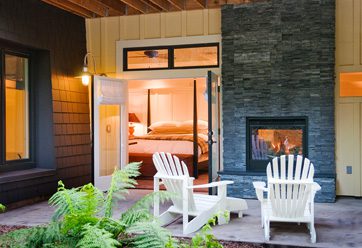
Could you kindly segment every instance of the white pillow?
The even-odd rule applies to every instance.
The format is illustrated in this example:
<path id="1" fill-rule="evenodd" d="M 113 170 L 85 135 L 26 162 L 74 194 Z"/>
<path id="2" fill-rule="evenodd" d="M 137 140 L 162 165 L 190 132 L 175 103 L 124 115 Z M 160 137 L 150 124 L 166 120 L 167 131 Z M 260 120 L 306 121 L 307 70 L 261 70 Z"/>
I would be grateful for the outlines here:
<path id="1" fill-rule="evenodd" d="M 173 128 L 178 127 L 180 123 L 176 121 L 159 121 L 161 122 L 156 122 L 150 125 L 148 128 L 152 130 L 159 128 L 166 128 L 168 127 Z"/>
<path id="2" fill-rule="evenodd" d="M 208 128 L 208 122 L 207 122 L 203 120 L 199 120 L 197 121 L 198 126 L 198 130 L 207 130 Z M 193 120 L 187 120 L 189 121 L 185 121 L 181 123 L 181 127 L 182 126 L 186 128 L 192 128 L 193 126 Z"/>

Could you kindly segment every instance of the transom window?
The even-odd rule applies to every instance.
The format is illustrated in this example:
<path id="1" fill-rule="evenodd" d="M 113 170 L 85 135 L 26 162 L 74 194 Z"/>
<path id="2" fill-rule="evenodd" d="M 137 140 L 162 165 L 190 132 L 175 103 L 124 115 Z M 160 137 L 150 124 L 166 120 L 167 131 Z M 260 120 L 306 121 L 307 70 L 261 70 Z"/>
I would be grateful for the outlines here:
<path id="1" fill-rule="evenodd" d="M 174 69 L 201 68 L 219 67 L 219 43 L 208 43 L 206 44 L 192 44 L 188 45 L 166 46 L 142 47 L 124 48 L 123 53 L 123 71 L 142 70 L 151 70 Z"/>

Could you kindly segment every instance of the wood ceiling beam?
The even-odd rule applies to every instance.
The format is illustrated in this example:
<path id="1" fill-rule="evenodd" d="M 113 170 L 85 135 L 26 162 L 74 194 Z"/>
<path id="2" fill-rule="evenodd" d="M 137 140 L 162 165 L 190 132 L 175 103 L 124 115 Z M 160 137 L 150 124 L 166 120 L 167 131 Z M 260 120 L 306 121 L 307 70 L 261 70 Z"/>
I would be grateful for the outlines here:
<path id="1" fill-rule="evenodd" d="M 155 4 L 149 0 L 140 0 L 149 7 L 149 12 L 154 12 L 154 11 L 158 12 L 162 11 L 162 8 Z"/>
<path id="2" fill-rule="evenodd" d="M 179 10 L 185 10 L 186 8 L 186 6 L 185 1 L 187 0 L 166 0 L 174 6 Z"/>
<path id="3" fill-rule="evenodd" d="M 102 17 L 113 15 L 116 15 L 113 13 L 109 13 L 111 12 L 109 8 L 101 3 L 97 2 L 99 1 L 89 0 L 62 0 L 65 2 L 67 1 L 82 7 L 85 8 Z"/>
<path id="4" fill-rule="evenodd" d="M 156 5 L 164 11 L 169 11 L 170 9 L 170 3 L 166 0 L 148 0 L 151 2 Z"/>
<path id="5" fill-rule="evenodd" d="M 143 14 L 145 14 L 149 12 L 149 10 L 148 5 L 145 5 L 142 1 L 136 0 L 120 0 L 124 3 L 137 10 Z"/>
<path id="6" fill-rule="evenodd" d="M 207 8 L 207 0 L 195 0 L 196 3 L 202 8 Z"/>
<path id="7" fill-rule="evenodd" d="M 88 10 L 78 5 L 62 0 L 42 0 L 42 1 L 51 5 L 57 7 L 66 11 L 85 18 L 90 18 L 96 16 L 97 18 L 97 15 L 91 11 Z"/>
<path id="8" fill-rule="evenodd" d="M 118 0 L 95 0 L 98 2 L 106 6 L 113 12 L 115 12 L 115 15 L 124 15 L 126 12 L 126 5 L 120 1 Z"/>

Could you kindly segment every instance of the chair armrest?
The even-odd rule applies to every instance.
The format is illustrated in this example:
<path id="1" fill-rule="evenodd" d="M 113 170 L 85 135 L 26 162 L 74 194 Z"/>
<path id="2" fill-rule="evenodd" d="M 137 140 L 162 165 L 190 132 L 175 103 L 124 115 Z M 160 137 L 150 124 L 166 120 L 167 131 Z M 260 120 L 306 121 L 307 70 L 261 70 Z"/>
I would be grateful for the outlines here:
<path id="1" fill-rule="evenodd" d="M 266 187 L 265 189 L 266 183 L 261 181 L 255 181 L 257 182 L 253 182 L 253 185 L 255 189 L 258 200 L 262 202 L 264 201 L 264 192 L 268 192 L 268 190 Z"/>
<path id="2" fill-rule="evenodd" d="M 267 190 L 266 186 L 265 188 L 266 184 L 267 183 L 260 181 L 255 181 L 257 182 L 253 182 L 253 185 L 255 189 L 260 189 L 264 191 L 268 191 Z"/>
<path id="3" fill-rule="evenodd" d="M 319 184 L 315 182 L 314 181 L 312 187 L 313 191 L 316 191 L 314 192 L 321 190 L 321 186 Z"/>
<path id="4" fill-rule="evenodd" d="M 182 176 L 173 176 L 165 175 L 157 173 L 154 177 L 154 178 L 161 179 L 165 179 L 178 180 L 182 181 L 186 179 L 189 179 L 194 180 L 194 177 Z"/>
<path id="5" fill-rule="evenodd" d="M 217 181 L 219 182 L 214 182 L 206 184 L 190 186 L 186 187 L 189 189 L 204 188 L 206 188 L 217 187 L 225 185 L 233 184 L 235 182 L 231 181 Z"/>

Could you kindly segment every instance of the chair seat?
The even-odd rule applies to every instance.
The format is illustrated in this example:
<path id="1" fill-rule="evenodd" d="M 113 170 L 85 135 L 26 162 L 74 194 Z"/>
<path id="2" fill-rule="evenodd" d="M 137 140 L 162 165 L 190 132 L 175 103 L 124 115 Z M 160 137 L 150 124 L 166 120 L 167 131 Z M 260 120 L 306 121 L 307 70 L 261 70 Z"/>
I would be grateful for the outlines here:
<path id="1" fill-rule="evenodd" d="M 214 196 L 202 194 L 194 194 L 194 198 L 196 209 L 194 210 L 190 210 L 189 213 L 190 216 L 196 216 L 200 214 L 202 212 L 206 211 L 210 209 L 217 203 L 221 200 L 218 196 Z M 238 212 L 243 211 L 248 209 L 246 201 L 243 199 L 235 198 L 231 197 L 227 197 L 226 200 L 226 209 L 231 212 Z M 171 206 L 168 210 L 168 211 L 173 213 L 182 214 L 182 209 L 180 209 L 174 206 Z"/>
<path id="2" fill-rule="evenodd" d="M 307 220 L 311 218 L 311 214 L 309 206 L 309 204 L 306 204 L 304 211 L 303 216 L 286 216 L 286 213 L 284 212 L 280 215 L 284 215 L 282 217 L 275 213 L 274 213 L 272 208 L 271 201 L 267 199 L 263 199 L 265 200 L 261 201 L 261 206 L 264 210 L 265 212 L 265 216 L 268 216 L 270 220 L 285 222 L 282 220 L 287 220 L 297 222 L 306 222 L 301 220 Z"/>
<path id="3" fill-rule="evenodd" d="M 282 217 L 274 215 L 274 214 L 271 207 L 266 207 L 267 206 L 271 206 L 266 204 L 264 207 L 265 207 L 265 215 L 269 217 L 267 218 L 271 221 L 282 222 L 295 222 L 306 223 L 310 222 L 310 220 L 312 216 L 309 210 L 306 208 L 304 212 L 304 215 L 299 217 Z"/>
<path id="4" fill-rule="evenodd" d="M 226 200 L 227 198 L 226 208 L 231 212 L 238 212 L 243 211 L 248 209 L 247 202 L 243 199 L 231 197 L 227 197 Z"/>

